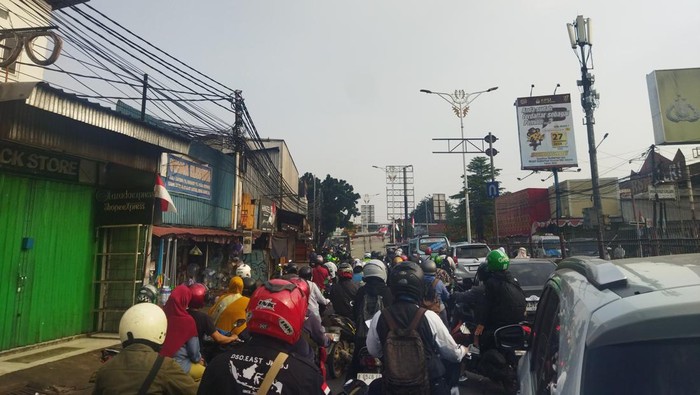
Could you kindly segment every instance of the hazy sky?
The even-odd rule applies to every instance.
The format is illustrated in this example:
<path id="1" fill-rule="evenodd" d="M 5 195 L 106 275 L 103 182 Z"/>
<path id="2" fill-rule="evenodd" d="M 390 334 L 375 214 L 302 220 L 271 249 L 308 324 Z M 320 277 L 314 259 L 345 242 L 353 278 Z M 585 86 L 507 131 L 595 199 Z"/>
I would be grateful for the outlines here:
<path id="1" fill-rule="evenodd" d="M 420 89 L 448 92 L 461 88 L 468 92 L 499 86 L 498 90 L 478 97 L 465 121 L 466 137 L 482 137 L 489 131 L 498 136 L 496 166 L 503 169 L 501 180 L 508 191 L 552 185 L 545 172 L 517 182 L 529 172 L 520 170 L 514 99 L 529 95 L 531 83 L 534 96 L 551 94 L 557 83 L 562 84 L 557 93 L 572 93 L 578 161 L 582 171 L 570 177 L 588 178 L 590 174 L 585 129 L 576 80 L 580 78 L 580 65 L 569 43 L 565 25 L 581 14 L 592 19 L 595 86 L 600 94 L 600 107 L 595 111 L 597 140 L 610 133 L 599 149 L 600 176 L 626 176 L 641 163 L 627 163 L 654 142 L 645 75 L 654 70 L 700 67 L 700 4 L 699 0 L 635 1 L 592 0 L 584 1 L 545 0 L 517 1 L 444 1 L 378 0 L 330 1 L 282 0 L 276 1 L 92 0 L 90 4 L 180 59 L 229 86 L 242 90 L 252 117 L 262 137 L 281 138 L 287 142 L 300 174 L 311 172 L 324 179 L 326 173 L 348 181 L 360 195 L 370 194 L 379 220 L 385 220 L 385 173 L 370 166 L 414 164 L 416 201 L 431 193 L 457 194 L 461 187 L 461 156 L 431 154 L 446 147 L 431 138 L 460 137 L 459 120 L 439 97 L 419 93 Z M 663 147 L 661 152 L 671 156 L 676 148 Z"/>

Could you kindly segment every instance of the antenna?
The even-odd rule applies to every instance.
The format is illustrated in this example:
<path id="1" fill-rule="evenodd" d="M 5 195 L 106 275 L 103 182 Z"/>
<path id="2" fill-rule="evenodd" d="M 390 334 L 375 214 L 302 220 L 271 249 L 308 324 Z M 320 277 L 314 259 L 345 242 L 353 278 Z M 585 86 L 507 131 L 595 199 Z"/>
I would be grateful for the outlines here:
<path id="1" fill-rule="evenodd" d="M 557 83 L 553 93 L 553 95 L 556 95 L 557 89 L 561 86 L 559 85 L 561 84 Z"/>
<path id="2" fill-rule="evenodd" d="M 532 97 L 533 88 L 536 86 L 533 84 L 531 84 L 531 87 L 529 96 Z"/>

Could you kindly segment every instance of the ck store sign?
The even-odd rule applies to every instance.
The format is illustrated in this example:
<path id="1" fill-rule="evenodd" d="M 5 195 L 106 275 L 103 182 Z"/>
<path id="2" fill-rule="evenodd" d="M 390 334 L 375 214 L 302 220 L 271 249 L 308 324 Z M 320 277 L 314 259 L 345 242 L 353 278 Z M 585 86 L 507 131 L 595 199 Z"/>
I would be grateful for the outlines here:
<path id="1" fill-rule="evenodd" d="M 55 179 L 60 179 L 68 181 L 79 181 L 81 159 L 49 151 L 41 150 L 1 141 L 0 142 L 0 168 L 15 172 L 40 176 Z"/>

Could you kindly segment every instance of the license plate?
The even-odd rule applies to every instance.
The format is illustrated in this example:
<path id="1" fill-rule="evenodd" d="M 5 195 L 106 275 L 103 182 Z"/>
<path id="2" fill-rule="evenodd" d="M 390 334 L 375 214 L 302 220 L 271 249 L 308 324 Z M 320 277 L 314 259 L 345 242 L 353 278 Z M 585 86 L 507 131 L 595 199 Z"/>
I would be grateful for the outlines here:
<path id="1" fill-rule="evenodd" d="M 358 373 L 357 375 L 357 379 L 360 380 L 364 381 L 367 385 L 371 384 L 371 382 L 382 377 L 380 373 Z"/>
<path id="2" fill-rule="evenodd" d="M 527 302 L 526 306 L 526 310 L 528 313 L 533 312 L 535 312 L 537 308 L 537 302 Z"/>

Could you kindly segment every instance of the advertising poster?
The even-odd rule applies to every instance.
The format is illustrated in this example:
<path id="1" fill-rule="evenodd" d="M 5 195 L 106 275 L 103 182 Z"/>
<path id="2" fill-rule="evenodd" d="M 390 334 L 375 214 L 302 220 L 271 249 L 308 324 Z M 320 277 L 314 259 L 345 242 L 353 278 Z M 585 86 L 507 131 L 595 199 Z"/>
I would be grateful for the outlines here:
<path id="1" fill-rule="evenodd" d="M 520 150 L 521 154 L 521 169 L 526 170 L 537 170 L 566 167 L 577 167 L 577 161 L 575 139 L 572 120 L 570 93 L 557 95 L 517 98 L 516 104 Z"/>

